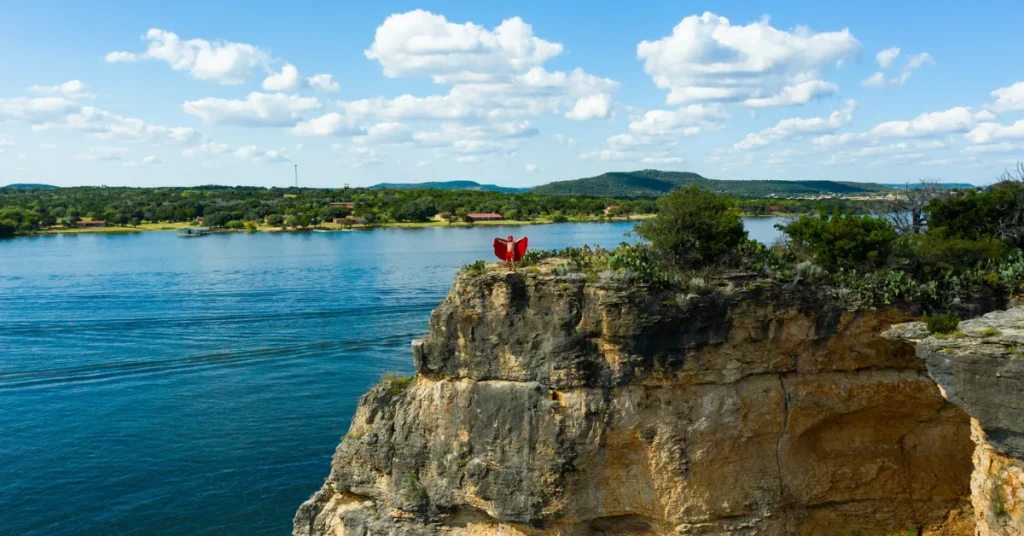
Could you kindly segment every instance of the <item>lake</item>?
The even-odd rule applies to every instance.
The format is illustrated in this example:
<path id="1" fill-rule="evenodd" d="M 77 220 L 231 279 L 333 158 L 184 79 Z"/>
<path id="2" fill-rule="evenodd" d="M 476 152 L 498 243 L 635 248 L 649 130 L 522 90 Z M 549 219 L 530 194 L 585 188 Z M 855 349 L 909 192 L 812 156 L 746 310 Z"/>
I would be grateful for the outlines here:
<path id="1" fill-rule="evenodd" d="M 187 240 L 167 231 L 120 235 L 89 234 L 46 236 L 0 241 L 0 534 L 102 533 L 288 534 L 295 509 L 324 483 L 333 451 L 347 429 L 359 397 L 387 371 L 413 372 L 410 341 L 425 333 L 430 312 L 446 294 L 458 267 L 489 256 L 493 236 L 528 234 L 531 247 L 548 249 L 591 244 L 613 247 L 623 240 L 630 223 L 566 223 L 546 226 L 400 229 L 327 233 L 218 234 Z M 777 218 L 746 219 L 752 238 L 771 243 Z"/>

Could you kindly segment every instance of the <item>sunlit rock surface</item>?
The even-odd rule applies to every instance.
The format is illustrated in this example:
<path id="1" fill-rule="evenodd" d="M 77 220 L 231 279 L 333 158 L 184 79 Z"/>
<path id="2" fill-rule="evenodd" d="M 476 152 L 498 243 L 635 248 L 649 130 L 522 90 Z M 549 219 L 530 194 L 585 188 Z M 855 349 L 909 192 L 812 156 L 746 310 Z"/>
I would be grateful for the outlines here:
<path id="1" fill-rule="evenodd" d="M 363 396 L 349 431 L 338 448 L 326 484 L 296 513 L 294 535 L 455 535 L 874 534 L 910 530 L 927 534 L 973 535 L 975 523 L 970 501 L 973 446 L 968 415 L 943 398 L 910 345 L 880 337 L 881 331 L 909 317 L 895 310 L 852 313 L 805 289 L 751 278 L 734 277 L 730 284 L 696 293 L 659 291 L 615 277 L 562 276 L 493 270 L 481 275 L 460 274 L 447 297 L 432 314 L 428 336 L 412 345 L 418 377 L 408 385 L 380 385 Z"/>

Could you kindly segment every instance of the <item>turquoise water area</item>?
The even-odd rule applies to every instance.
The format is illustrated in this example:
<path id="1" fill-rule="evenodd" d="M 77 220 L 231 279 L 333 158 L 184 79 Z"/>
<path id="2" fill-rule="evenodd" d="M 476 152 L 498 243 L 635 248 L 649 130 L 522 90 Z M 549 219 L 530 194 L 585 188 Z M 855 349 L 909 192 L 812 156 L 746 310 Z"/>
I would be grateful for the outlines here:
<path id="1" fill-rule="evenodd" d="M 359 397 L 387 371 L 412 373 L 410 341 L 424 334 L 431 309 L 445 296 L 458 267 L 489 256 L 492 237 L 527 234 L 532 248 L 554 248 L 592 244 L 614 247 L 632 225 L 595 223 L 518 227 L 436 228 L 323 233 L 220 234 L 185 240 L 165 231 L 126 235 L 58 235 L 0 241 L 0 534 L 287 534 L 296 508 L 320 486 L 328 473 L 330 457 L 348 426 Z M 769 242 L 776 236 L 773 218 L 746 221 L 752 237 Z"/>

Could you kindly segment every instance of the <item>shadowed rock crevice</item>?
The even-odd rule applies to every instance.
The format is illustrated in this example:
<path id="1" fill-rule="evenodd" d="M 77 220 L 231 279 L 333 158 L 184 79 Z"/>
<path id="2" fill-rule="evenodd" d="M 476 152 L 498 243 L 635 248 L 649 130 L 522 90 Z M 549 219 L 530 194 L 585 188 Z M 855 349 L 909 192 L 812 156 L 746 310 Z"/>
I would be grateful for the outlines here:
<path id="1" fill-rule="evenodd" d="M 929 376 L 935 380 L 944 396 L 968 413 L 971 419 L 972 437 L 975 444 L 971 482 L 972 501 L 978 535 L 1024 535 L 1024 408 L 1024 321 L 1024 307 L 986 314 L 980 318 L 962 322 L 954 334 L 935 336 L 929 334 L 922 323 L 909 323 L 895 326 L 884 334 L 887 338 L 909 342 L 916 346 L 917 354 L 927 366 Z"/>
<path id="2" fill-rule="evenodd" d="M 296 515 L 295 534 L 493 534 L 497 535 L 656 534 L 873 534 L 919 526 L 925 534 L 972 534 L 973 523 L 962 523 L 961 511 L 968 510 L 971 440 L 967 415 L 941 397 L 912 348 L 877 336 L 892 324 L 909 318 L 902 310 L 849 313 L 798 288 L 747 278 L 702 295 L 655 289 L 607 276 L 589 282 L 580 277 L 490 271 L 482 275 L 461 274 L 431 317 L 429 335 L 412 345 L 418 379 L 398 394 L 381 385 L 362 397 L 350 429 L 335 454 L 327 484 Z M 348 492 L 370 498 L 358 503 L 331 499 Z"/>

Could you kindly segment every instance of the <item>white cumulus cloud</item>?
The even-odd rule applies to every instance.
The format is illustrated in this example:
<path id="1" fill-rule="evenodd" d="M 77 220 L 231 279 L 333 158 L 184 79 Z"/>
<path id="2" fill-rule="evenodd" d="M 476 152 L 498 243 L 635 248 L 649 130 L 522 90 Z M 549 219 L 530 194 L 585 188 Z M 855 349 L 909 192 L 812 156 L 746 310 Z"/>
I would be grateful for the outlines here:
<path id="1" fill-rule="evenodd" d="M 850 100 L 843 109 L 834 111 L 827 117 L 797 118 L 789 118 L 781 120 L 774 126 L 755 133 L 748 134 L 733 146 L 734 151 L 757 149 L 778 142 L 813 135 L 818 135 L 835 131 L 849 124 L 852 119 L 852 114 L 855 107 L 854 101 Z"/>
<path id="2" fill-rule="evenodd" d="M 659 88 L 668 89 L 667 104 L 676 104 L 704 101 L 746 102 L 752 106 L 779 106 L 802 103 L 834 91 L 834 86 L 820 80 L 821 72 L 842 59 L 856 57 L 860 44 L 848 30 L 815 33 L 804 27 L 798 27 L 791 32 L 775 29 L 766 19 L 746 25 L 732 25 L 729 20 L 709 12 L 700 15 L 687 16 L 674 27 L 671 35 L 654 41 L 642 41 L 637 47 L 637 57 L 644 61 L 644 68 Z"/>
<path id="3" fill-rule="evenodd" d="M 50 121 L 58 119 L 71 111 L 78 109 L 80 105 L 71 100 L 64 97 L 41 97 L 37 98 L 19 97 L 12 98 L 0 98 L 0 121 L 20 121 L 29 122 Z"/>
<path id="4" fill-rule="evenodd" d="M 991 107 L 997 111 L 1024 111 L 1024 81 L 1020 81 L 1010 86 L 997 89 L 990 93 L 996 99 Z"/>
<path id="5" fill-rule="evenodd" d="M 307 79 L 307 82 L 310 87 L 314 89 L 326 92 L 336 92 L 340 90 L 339 84 L 333 80 L 333 76 L 330 74 L 317 74 Z"/>
<path id="6" fill-rule="evenodd" d="M 478 82 L 497 74 L 519 72 L 538 65 L 562 53 L 563 45 L 546 41 L 533 35 L 532 27 L 518 17 L 506 19 L 492 31 L 471 22 L 461 23 L 449 22 L 445 17 L 422 10 L 416 10 L 405 13 L 390 15 L 377 30 L 373 43 L 365 52 L 366 57 L 378 61 L 383 66 L 385 77 L 431 76 L 437 83 Z"/>
<path id="7" fill-rule="evenodd" d="M 887 69 L 892 66 L 892 65 L 899 55 L 901 51 L 901 49 L 897 47 L 891 47 L 881 51 L 876 54 L 876 61 L 880 68 Z"/>
<path id="8" fill-rule="evenodd" d="M 298 70 L 294 65 L 286 63 L 282 67 L 281 71 L 277 73 L 272 73 L 266 77 L 262 83 L 262 89 L 269 91 L 289 91 L 297 89 L 301 86 L 302 82 L 299 76 Z"/>
<path id="9" fill-rule="evenodd" d="M 565 114 L 566 118 L 574 120 L 605 119 L 609 117 L 611 109 L 611 96 L 606 94 L 598 94 L 579 98 L 571 110 Z"/>
<path id="10" fill-rule="evenodd" d="M 231 42 L 212 42 L 201 39 L 182 40 L 176 33 L 154 28 L 148 31 L 144 38 L 148 45 L 143 53 L 119 52 L 112 52 L 106 55 L 105 60 L 109 63 L 135 61 L 143 59 L 156 60 L 165 62 L 175 70 L 188 72 L 193 78 L 231 85 L 242 84 L 248 79 L 255 68 L 267 65 L 270 59 L 269 54 L 250 44 Z"/>
<path id="11" fill-rule="evenodd" d="M 293 135 L 304 136 L 325 136 L 329 135 L 344 136 L 349 136 L 362 133 L 363 131 L 352 118 L 336 112 L 332 112 L 324 115 L 299 122 L 290 131 Z"/>
<path id="12" fill-rule="evenodd" d="M 72 99 L 88 97 L 90 95 L 85 84 L 79 80 L 75 79 L 58 85 L 50 86 L 43 86 L 35 85 L 27 88 L 30 92 L 52 95 L 56 95 L 66 97 Z"/>
<path id="13" fill-rule="evenodd" d="M 995 140 L 1011 138 L 1024 138 L 1024 120 L 1019 120 L 1009 125 L 1004 125 L 993 122 L 986 122 L 978 125 L 965 135 L 971 141 L 978 144 L 988 143 Z"/>
<path id="14" fill-rule="evenodd" d="M 82 106 L 75 111 L 49 120 L 33 124 L 32 129 L 38 131 L 55 130 L 53 129 L 88 132 L 99 138 L 176 145 L 192 144 L 201 137 L 194 129 L 187 127 L 169 127 L 150 124 L 139 118 L 126 117 L 91 106 Z"/>
<path id="15" fill-rule="evenodd" d="M 979 113 L 965 107 L 955 107 L 944 111 L 922 114 L 910 120 L 884 122 L 877 125 L 869 132 L 871 134 L 883 137 L 915 137 L 936 135 L 969 131 L 979 118 Z M 979 112 L 984 115 L 989 112 Z M 981 114 L 981 118 L 987 117 Z"/>
<path id="16" fill-rule="evenodd" d="M 278 93 L 268 94 L 269 93 L 252 92 L 243 100 L 229 100 L 211 97 L 198 100 L 185 102 L 183 106 L 185 113 L 198 117 L 205 123 L 244 126 L 292 126 L 300 119 L 303 113 L 320 108 L 321 104 L 317 98 Z"/>
<path id="17" fill-rule="evenodd" d="M 272 150 L 264 149 L 254 145 L 249 145 L 237 148 L 233 153 L 236 158 L 264 163 L 279 162 L 288 161 L 287 157 L 277 150 Z"/>

